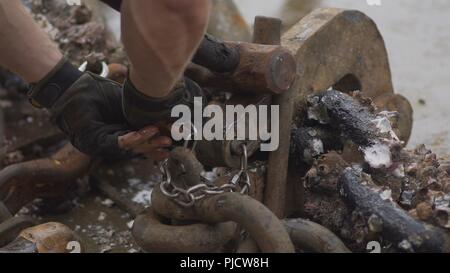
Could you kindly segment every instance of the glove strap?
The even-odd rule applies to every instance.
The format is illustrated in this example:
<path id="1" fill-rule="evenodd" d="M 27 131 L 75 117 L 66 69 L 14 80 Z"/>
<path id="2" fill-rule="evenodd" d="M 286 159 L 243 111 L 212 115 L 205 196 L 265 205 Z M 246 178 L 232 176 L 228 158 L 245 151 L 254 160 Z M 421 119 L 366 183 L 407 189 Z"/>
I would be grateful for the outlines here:
<path id="1" fill-rule="evenodd" d="M 60 62 L 54 67 L 50 73 L 37 83 L 31 85 L 28 95 L 31 104 L 38 108 L 51 108 L 59 98 L 63 95 L 66 90 L 70 87 L 80 78 L 83 73 L 70 63 L 66 58 L 62 58 Z"/>
<path id="2" fill-rule="evenodd" d="M 173 107 L 180 104 L 185 105 L 192 109 L 194 96 L 203 96 L 203 91 L 196 83 L 185 77 L 183 80 L 179 81 L 168 96 L 163 98 L 154 98 L 148 97 L 139 91 L 128 78 L 124 85 L 123 100 L 123 108 L 125 116 L 130 126 L 134 129 L 139 129 L 152 124 L 155 124 L 162 121 L 169 121 L 171 118 L 171 112 Z"/>

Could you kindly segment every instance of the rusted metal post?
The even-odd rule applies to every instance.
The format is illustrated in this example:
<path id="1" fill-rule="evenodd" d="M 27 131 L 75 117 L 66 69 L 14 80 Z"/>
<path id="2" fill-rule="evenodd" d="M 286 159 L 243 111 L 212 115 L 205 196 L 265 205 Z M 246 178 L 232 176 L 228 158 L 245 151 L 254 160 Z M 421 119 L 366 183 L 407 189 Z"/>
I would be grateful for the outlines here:
<path id="1" fill-rule="evenodd" d="M 254 26 L 253 43 L 268 45 L 281 45 L 281 36 L 282 22 L 279 18 L 275 18 L 260 16 L 256 16 Z"/>
<path id="2" fill-rule="evenodd" d="M 6 150 L 7 150 L 5 143 L 5 139 L 4 120 L 4 116 L 3 109 L 0 108 L 0 168 L 2 165 L 2 163 L 6 154 Z"/>
<path id="3" fill-rule="evenodd" d="M 290 131 L 292 120 L 292 109 L 290 101 L 291 91 L 273 97 L 273 105 L 280 105 L 280 145 L 278 149 L 270 154 L 268 164 L 268 169 L 264 200 L 264 204 L 275 213 L 278 218 L 285 218 L 285 201 L 287 180 L 290 142 Z M 255 22 L 255 29 L 253 41 L 258 43 L 279 45 L 281 42 L 281 30 L 282 24 L 281 20 L 275 18 L 261 17 L 256 17 Z"/>

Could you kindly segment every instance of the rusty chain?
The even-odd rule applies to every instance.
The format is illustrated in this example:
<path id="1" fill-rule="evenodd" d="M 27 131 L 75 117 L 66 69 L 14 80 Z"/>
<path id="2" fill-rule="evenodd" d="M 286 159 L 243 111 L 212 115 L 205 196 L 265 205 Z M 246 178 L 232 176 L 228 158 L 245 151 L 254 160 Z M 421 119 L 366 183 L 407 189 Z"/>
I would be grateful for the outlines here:
<path id="1" fill-rule="evenodd" d="M 188 189 L 183 189 L 174 185 L 168 167 L 168 160 L 163 161 L 160 165 L 160 168 L 163 175 L 163 181 L 160 185 L 160 188 L 163 194 L 173 200 L 182 207 L 190 207 L 194 206 L 196 201 L 203 199 L 207 196 L 218 195 L 228 192 L 236 192 L 239 187 L 240 189 L 240 194 L 248 194 L 251 186 L 250 177 L 248 171 L 248 156 L 246 144 L 241 144 L 242 151 L 241 162 L 239 171 L 231 178 L 229 183 L 219 186 L 211 185 L 211 181 L 203 177 L 201 178 L 205 183 L 198 184 Z"/>

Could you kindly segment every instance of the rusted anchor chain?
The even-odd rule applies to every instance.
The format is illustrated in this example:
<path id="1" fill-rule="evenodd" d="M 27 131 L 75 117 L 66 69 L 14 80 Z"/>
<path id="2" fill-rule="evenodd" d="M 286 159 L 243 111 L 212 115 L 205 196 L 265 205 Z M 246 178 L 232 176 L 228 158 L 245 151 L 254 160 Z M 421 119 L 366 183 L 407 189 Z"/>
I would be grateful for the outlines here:
<path id="1" fill-rule="evenodd" d="M 24 206 L 36 198 L 46 198 L 57 197 L 65 193 L 70 186 L 79 178 L 88 173 L 92 162 L 90 158 L 77 150 L 72 145 L 68 144 L 54 155 L 49 158 L 36 160 L 28 162 L 12 165 L 7 167 L 0 172 L 0 198 L 13 216 L 16 213 Z"/>
<path id="2" fill-rule="evenodd" d="M 316 223 L 307 220 L 301 219 L 285 219 L 284 222 L 286 229 L 287 229 L 291 239 L 296 247 L 303 250 L 316 252 L 317 253 L 350 253 L 350 251 L 340 239 L 336 235 L 326 228 Z"/>
<path id="3" fill-rule="evenodd" d="M 259 253 L 261 252 L 255 240 L 249 236 L 248 236 L 242 240 L 239 244 L 236 250 L 236 253 L 253 253 L 251 254 Z"/>
<path id="4" fill-rule="evenodd" d="M 201 253 L 220 252 L 225 244 L 232 240 L 236 232 L 237 225 L 232 222 L 219 223 L 214 225 L 202 224 L 178 225 L 180 226 L 165 224 L 162 218 L 156 215 L 151 208 L 146 213 L 137 217 L 134 223 L 132 231 L 133 237 L 141 248 L 148 252 L 159 253 Z"/>
<path id="5" fill-rule="evenodd" d="M 434 227 L 414 219 L 403 210 L 395 203 L 388 199 L 383 199 L 379 192 L 364 183 L 361 170 L 353 168 L 346 168 L 343 172 L 339 180 L 342 188 L 342 193 L 345 200 L 351 205 L 357 208 L 367 218 L 372 217 L 376 217 L 381 220 L 380 232 L 389 240 L 394 243 L 398 244 L 397 247 L 406 251 L 421 252 L 450 252 L 450 234 L 439 228 Z"/>
<path id="6" fill-rule="evenodd" d="M 302 219 L 283 219 L 284 224 L 295 247 L 300 250 L 307 251 L 311 251 L 317 253 L 349 253 L 351 252 L 339 238 L 328 229 L 316 223 Z M 251 237 L 246 237 L 240 244 L 237 250 L 237 253 L 255 253 L 259 252 L 258 246 Z"/>
<path id="7" fill-rule="evenodd" d="M 145 250 L 149 252 L 179 252 L 183 253 L 192 252 L 221 252 L 225 251 L 224 246 L 234 238 L 237 232 L 237 225 L 232 222 L 220 223 L 213 225 L 188 221 L 172 221 L 164 220 L 151 209 L 148 213 L 138 216 L 133 227 L 133 236 L 140 246 Z M 161 164 L 161 170 L 166 180 L 158 189 L 164 188 L 167 196 L 175 198 L 180 196 L 187 197 L 189 200 L 176 199 L 180 206 L 190 207 L 196 203 L 194 202 L 204 194 L 195 190 L 213 191 L 218 194 L 219 188 L 214 187 L 209 187 L 205 184 L 198 184 L 206 181 L 202 179 L 201 174 L 203 167 L 197 159 L 192 151 L 188 149 L 189 143 L 185 142 L 185 147 L 177 147 L 171 153 L 171 158 Z M 188 187 L 193 187 L 188 190 L 183 189 Z M 171 189 L 177 189 L 173 193 Z"/>
<path id="8" fill-rule="evenodd" d="M 285 228 L 279 219 L 267 208 L 263 204 L 248 196 L 237 193 L 226 193 L 214 196 L 207 196 L 203 199 L 197 201 L 192 208 L 184 208 L 178 205 L 168 198 L 161 192 L 160 187 L 155 187 L 152 196 L 152 204 L 155 211 L 165 217 L 176 220 L 183 221 L 190 220 L 213 224 L 231 221 L 235 222 L 242 226 L 256 241 L 262 252 L 269 252 L 287 253 L 294 252 L 294 247 Z"/>

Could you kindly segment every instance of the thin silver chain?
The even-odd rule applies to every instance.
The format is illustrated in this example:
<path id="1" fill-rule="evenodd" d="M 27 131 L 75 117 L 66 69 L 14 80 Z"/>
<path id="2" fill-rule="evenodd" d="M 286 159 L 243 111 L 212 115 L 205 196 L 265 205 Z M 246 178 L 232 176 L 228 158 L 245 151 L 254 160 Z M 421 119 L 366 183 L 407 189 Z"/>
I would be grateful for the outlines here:
<path id="1" fill-rule="evenodd" d="M 241 144 L 242 154 L 240 164 L 240 168 L 237 174 L 230 179 L 229 183 L 219 186 L 209 185 L 212 183 L 202 183 L 194 186 L 188 189 L 183 189 L 178 187 L 172 183 L 172 178 L 169 171 L 168 164 L 168 160 L 163 161 L 160 166 L 161 171 L 163 175 L 163 181 L 160 185 L 160 188 L 163 194 L 178 204 L 183 207 L 191 207 L 195 205 L 196 201 L 203 199 L 207 196 L 218 195 L 229 192 L 236 192 L 240 187 L 240 194 L 248 194 L 251 186 L 250 177 L 248 171 L 248 156 L 246 144 Z M 202 177 L 202 181 L 208 181 L 206 178 Z"/>

